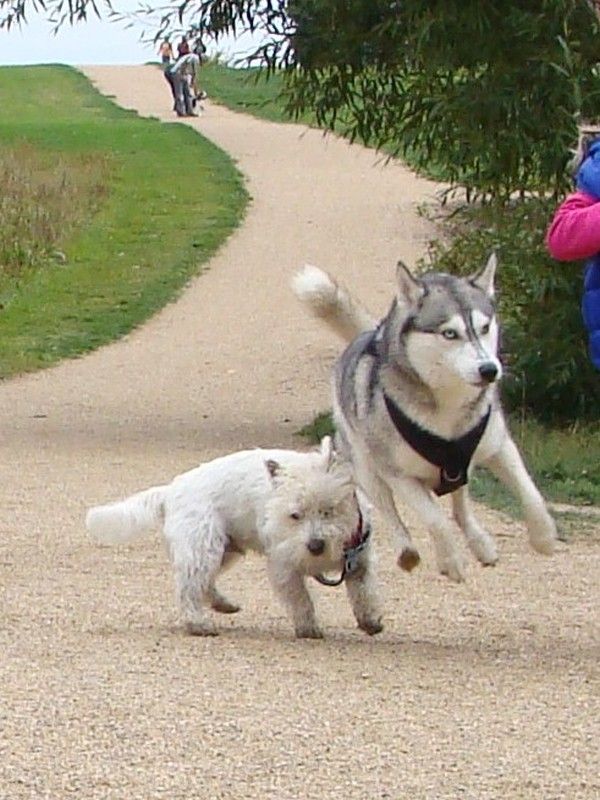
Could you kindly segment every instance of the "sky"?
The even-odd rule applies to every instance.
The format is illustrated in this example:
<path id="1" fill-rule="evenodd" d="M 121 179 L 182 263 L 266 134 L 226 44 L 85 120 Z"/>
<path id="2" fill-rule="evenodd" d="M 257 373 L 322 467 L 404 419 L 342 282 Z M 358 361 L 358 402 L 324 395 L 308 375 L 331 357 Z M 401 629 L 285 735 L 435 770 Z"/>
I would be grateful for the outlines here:
<path id="1" fill-rule="evenodd" d="M 93 14 L 87 22 L 72 26 L 64 25 L 55 36 L 52 27 L 43 16 L 32 13 L 28 17 L 28 23 L 20 28 L 13 28 L 10 32 L 0 29 L 0 65 L 20 65 L 46 63 L 61 63 L 73 65 L 141 64 L 157 58 L 156 45 L 139 41 L 144 29 L 140 25 L 127 29 L 122 24 L 97 19 Z M 245 35 L 236 40 L 228 38 L 219 42 L 218 49 L 229 61 L 248 53 L 257 40 Z M 208 45 L 209 54 L 215 51 L 215 45 Z M 131 2 L 132 10 L 138 2 Z M 121 2 L 121 8 L 129 4 Z"/>

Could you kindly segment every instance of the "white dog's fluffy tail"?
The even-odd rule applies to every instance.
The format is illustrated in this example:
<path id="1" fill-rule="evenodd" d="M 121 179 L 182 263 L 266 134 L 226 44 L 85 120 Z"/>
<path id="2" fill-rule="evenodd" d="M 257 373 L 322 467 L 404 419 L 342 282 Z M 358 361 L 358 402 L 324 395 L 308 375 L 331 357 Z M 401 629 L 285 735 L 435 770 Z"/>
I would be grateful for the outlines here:
<path id="1" fill-rule="evenodd" d="M 166 486 L 158 486 L 138 493 L 124 500 L 101 506 L 91 508 L 86 514 L 86 527 L 90 534 L 97 542 L 105 544 L 119 544 L 127 542 L 140 536 L 145 533 L 154 529 L 163 522 L 164 514 L 163 505 L 167 488 Z"/>
<path id="2" fill-rule="evenodd" d="M 322 320 L 338 334 L 348 341 L 354 339 L 359 333 L 376 328 L 377 322 L 368 311 L 353 299 L 345 288 L 340 286 L 328 273 L 314 266 L 307 265 L 295 275 L 292 281 L 292 287 L 295 294 L 309 309 L 315 317 Z"/>

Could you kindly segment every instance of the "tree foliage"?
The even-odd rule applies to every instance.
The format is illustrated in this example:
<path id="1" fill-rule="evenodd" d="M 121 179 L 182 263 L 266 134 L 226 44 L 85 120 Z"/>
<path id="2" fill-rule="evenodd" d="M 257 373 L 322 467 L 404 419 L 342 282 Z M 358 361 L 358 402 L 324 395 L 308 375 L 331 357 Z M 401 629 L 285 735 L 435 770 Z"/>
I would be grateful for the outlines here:
<path id="1" fill-rule="evenodd" d="M 175 0 L 138 4 L 138 15 L 154 20 L 157 37 L 180 27 L 214 37 L 261 29 L 265 38 L 254 56 L 270 70 L 284 69 L 287 105 L 291 115 L 314 111 L 323 127 L 342 127 L 347 135 L 401 154 L 410 149 L 423 167 L 432 162 L 443 164 L 451 183 L 465 185 L 470 194 L 507 200 L 512 193 L 558 193 L 566 187 L 565 166 L 579 119 L 600 117 L 600 76 L 597 68 L 599 29 L 596 4 L 587 0 L 292 0 Z M 16 24 L 30 8 L 47 10 L 57 22 L 82 20 L 88 12 L 127 16 L 117 0 L 0 0 L 0 25 Z"/>
<path id="2" fill-rule="evenodd" d="M 85 21 L 91 13 L 99 17 L 102 13 L 113 14 L 112 0 L 0 0 L 0 28 L 10 29 L 23 23 L 27 23 L 30 12 L 46 14 L 48 18 L 57 28 L 66 23 L 70 24 Z"/>
<path id="3" fill-rule="evenodd" d="M 301 67 L 291 75 L 289 109 L 302 111 L 311 103 L 322 124 L 331 125 L 340 118 L 352 136 L 402 152 L 409 148 L 424 167 L 430 162 L 442 163 L 452 183 L 465 185 L 470 193 L 506 200 L 516 192 L 559 192 L 565 187 L 568 152 L 576 140 L 576 125 L 579 118 L 596 117 L 600 109 L 598 58 L 598 18 L 588 3 L 581 0 L 528 0 L 524 2 L 492 2 L 484 0 L 369 0 L 295 0 L 291 7 L 297 21 L 295 60 Z M 349 24 L 343 14 L 350 6 L 353 23 Z"/>

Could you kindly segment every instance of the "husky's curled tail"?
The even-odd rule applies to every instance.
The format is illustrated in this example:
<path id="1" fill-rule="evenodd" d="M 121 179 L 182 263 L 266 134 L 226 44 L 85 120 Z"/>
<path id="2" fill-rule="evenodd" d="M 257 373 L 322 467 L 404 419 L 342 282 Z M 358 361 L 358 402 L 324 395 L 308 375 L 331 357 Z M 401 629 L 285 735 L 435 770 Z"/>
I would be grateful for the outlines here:
<path id="1" fill-rule="evenodd" d="M 126 499 L 109 504 L 91 508 L 86 515 L 86 527 L 91 536 L 99 543 L 108 544 L 119 544 L 127 542 L 157 528 L 164 521 L 164 502 L 168 486 L 158 486 L 137 493 Z"/>
<path id="2" fill-rule="evenodd" d="M 327 324 L 346 341 L 350 341 L 362 332 L 375 329 L 377 322 L 365 308 L 352 298 L 348 291 L 337 283 L 328 273 L 314 266 L 307 265 L 295 275 L 292 281 L 293 289 L 296 295 L 310 311 L 313 315 Z"/>

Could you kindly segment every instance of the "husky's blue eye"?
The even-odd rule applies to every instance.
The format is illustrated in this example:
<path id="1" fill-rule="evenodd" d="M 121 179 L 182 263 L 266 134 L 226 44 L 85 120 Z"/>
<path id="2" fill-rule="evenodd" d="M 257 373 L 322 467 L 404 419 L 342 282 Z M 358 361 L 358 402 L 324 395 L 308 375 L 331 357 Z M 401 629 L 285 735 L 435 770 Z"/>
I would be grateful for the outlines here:
<path id="1" fill-rule="evenodd" d="M 458 334 L 455 330 L 451 329 L 446 329 L 442 331 L 442 333 L 443 337 L 448 340 L 454 340 L 458 338 Z"/>
<path id="2" fill-rule="evenodd" d="M 485 335 L 490 332 L 490 324 L 488 323 L 482 327 L 481 332 L 484 336 Z"/>

